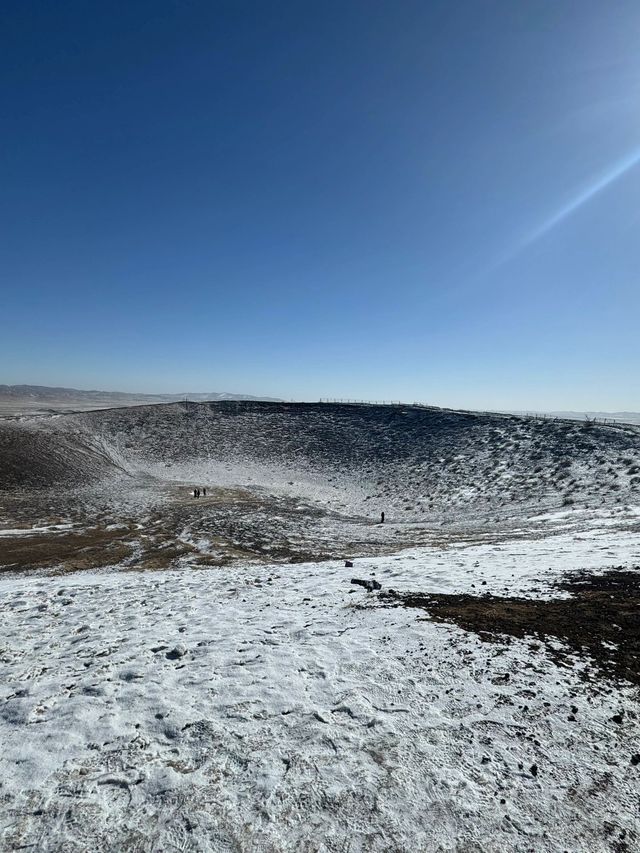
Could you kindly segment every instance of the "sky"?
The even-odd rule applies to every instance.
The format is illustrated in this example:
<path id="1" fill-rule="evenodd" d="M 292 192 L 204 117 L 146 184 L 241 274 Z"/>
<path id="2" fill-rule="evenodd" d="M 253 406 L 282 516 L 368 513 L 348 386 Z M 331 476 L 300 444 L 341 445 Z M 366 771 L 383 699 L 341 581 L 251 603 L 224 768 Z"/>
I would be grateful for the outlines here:
<path id="1" fill-rule="evenodd" d="M 126 0 L 109 2 L 24 0 L 0 3 L 0 382 L 147 392 L 229 391 L 304 400 L 321 398 L 394 399 L 468 408 L 640 410 L 640 4 L 635 0 L 237 0 Z"/>

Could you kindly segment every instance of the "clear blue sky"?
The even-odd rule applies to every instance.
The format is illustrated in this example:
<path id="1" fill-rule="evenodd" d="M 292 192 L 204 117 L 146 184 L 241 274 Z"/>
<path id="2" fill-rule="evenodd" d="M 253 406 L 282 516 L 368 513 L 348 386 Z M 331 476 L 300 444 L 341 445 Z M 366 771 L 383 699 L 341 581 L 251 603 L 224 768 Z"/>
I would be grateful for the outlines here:
<path id="1" fill-rule="evenodd" d="M 323 396 L 416 400 L 454 406 L 508 408 L 640 409 L 640 4 L 635 0 L 290 0 L 171 0 L 106 2 L 22 0 L 0 6 L 0 266 L 1 284 L 0 381 L 139 391 L 231 391 L 307 399 Z"/>

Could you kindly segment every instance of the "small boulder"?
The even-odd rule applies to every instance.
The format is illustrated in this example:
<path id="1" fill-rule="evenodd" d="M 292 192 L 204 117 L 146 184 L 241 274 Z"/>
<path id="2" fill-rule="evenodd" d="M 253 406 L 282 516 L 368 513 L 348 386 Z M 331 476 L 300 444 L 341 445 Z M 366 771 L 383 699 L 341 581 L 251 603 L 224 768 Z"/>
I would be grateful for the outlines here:
<path id="1" fill-rule="evenodd" d="M 370 592 L 381 589 L 381 584 L 374 579 L 370 580 L 366 579 L 351 578 L 351 584 L 359 585 L 366 589 L 369 593 Z"/>
<path id="2" fill-rule="evenodd" d="M 165 657 L 170 660 L 177 660 L 185 656 L 188 650 L 182 645 L 178 645 L 166 653 Z"/>

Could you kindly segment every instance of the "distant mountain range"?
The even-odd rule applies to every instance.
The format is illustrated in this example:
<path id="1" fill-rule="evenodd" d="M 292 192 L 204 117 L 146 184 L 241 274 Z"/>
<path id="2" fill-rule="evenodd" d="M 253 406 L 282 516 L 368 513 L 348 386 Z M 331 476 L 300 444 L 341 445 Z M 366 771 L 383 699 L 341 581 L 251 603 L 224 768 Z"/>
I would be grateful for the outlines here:
<path id="1" fill-rule="evenodd" d="M 200 393 L 154 394 L 91 390 L 81 390 L 72 388 L 31 385 L 0 385 L 0 409 L 12 411 L 43 409 L 65 410 L 72 409 L 90 409 L 175 402 L 186 399 L 191 401 L 200 402 L 227 400 L 271 401 L 280 402 L 279 398 L 272 398 L 222 392 Z"/>

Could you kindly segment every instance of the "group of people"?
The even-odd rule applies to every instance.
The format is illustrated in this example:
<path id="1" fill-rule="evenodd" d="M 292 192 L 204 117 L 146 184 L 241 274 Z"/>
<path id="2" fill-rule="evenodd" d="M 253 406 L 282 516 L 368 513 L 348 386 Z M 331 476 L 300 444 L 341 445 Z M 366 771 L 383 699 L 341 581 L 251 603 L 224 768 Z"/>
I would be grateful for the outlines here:
<path id="1" fill-rule="evenodd" d="M 193 489 L 193 494 L 194 498 L 198 498 L 202 496 L 206 498 L 207 492 L 206 487 L 204 487 L 201 491 L 201 489 L 197 487 Z"/>

